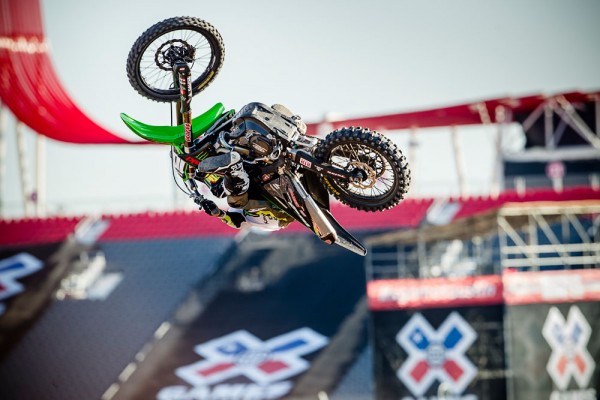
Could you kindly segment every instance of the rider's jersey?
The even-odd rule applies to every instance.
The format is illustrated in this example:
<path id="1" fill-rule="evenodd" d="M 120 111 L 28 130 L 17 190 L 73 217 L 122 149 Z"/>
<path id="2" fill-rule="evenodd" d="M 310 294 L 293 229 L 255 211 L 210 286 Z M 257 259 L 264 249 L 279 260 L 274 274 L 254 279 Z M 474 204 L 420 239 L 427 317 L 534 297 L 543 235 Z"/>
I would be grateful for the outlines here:
<path id="1" fill-rule="evenodd" d="M 231 208 L 219 218 L 228 225 L 234 228 L 239 229 L 246 227 L 255 227 L 263 230 L 272 231 L 278 230 L 286 227 L 295 220 L 286 213 L 278 209 L 265 200 L 249 200 L 243 209 Z M 226 196 L 222 183 L 224 179 L 217 175 L 208 175 L 204 182 L 215 196 L 221 198 Z"/>
<path id="2" fill-rule="evenodd" d="M 262 230 L 275 231 L 288 226 L 294 219 L 287 214 L 281 211 L 275 209 L 265 201 L 261 201 L 251 200 L 244 209 L 231 208 L 220 218 L 223 222 L 232 227 L 239 229 L 246 227 L 255 227 Z"/>
<path id="3" fill-rule="evenodd" d="M 251 211 L 242 209 L 237 209 L 233 208 L 228 211 L 228 213 L 237 213 L 242 215 L 245 221 L 242 222 L 240 228 L 244 228 L 244 224 L 248 224 L 248 226 L 258 228 L 262 230 L 275 231 L 287 226 L 287 224 L 283 225 L 281 220 L 274 215 L 272 211 L 266 209 L 252 210 Z"/>

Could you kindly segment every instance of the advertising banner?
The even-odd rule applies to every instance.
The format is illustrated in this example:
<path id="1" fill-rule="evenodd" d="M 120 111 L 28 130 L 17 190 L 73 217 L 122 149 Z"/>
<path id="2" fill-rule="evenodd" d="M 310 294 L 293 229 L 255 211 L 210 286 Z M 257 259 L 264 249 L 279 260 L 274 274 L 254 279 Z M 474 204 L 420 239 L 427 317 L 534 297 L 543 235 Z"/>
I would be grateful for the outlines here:
<path id="1" fill-rule="evenodd" d="M 499 304 L 503 303 L 502 290 L 502 278 L 496 275 L 458 278 L 406 279 L 369 281 L 368 288 L 369 309 L 376 311 L 415 308 L 426 308 L 458 306 L 489 305 Z"/>
<path id="2" fill-rule="evenodd" d="M 526 399 L 531 398 L 557 400 L 570 399 L 587 400 L 597 399 L 600 392 L 600 373 L 597 366 L 600 356 L 600 270 L 590 270 L 552 271 L 506 274 L 504 282 L 506 305 L 507 341 L 507 350 L 510 356 L 510 366 L 513 373 L 508 386 L 510 399 Z"/>
<path id="3" fill-rule="evenodd" d="M 374 339 L 374 363 L 376 394 L 377 400 L 446 399 L 506 399 L 503 330 L 502 281 L 497 275 L 459 279 L 445 279 L 373 281 L 368 284 L 369 304 L 372 311 Z"/>
<path id="4" fill-rule="evenodd" d="M 555 303 L 581 301 L 600 301 L 600 269 L 588 269 L 586 270 L 563 270 L 536 272 L 521 272 L 505 273 L 503 277 L 505 302 L 510 305 L 544 303 Z"/>

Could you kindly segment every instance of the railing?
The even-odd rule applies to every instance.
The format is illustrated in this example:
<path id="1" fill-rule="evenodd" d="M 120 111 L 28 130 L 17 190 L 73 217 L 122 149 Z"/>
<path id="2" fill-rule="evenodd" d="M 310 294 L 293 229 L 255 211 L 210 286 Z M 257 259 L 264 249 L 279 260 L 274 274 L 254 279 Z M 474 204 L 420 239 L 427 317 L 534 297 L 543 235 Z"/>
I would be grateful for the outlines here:
<path id="1" fill-rule="evenodd" d="M 556 269 L 600 268 L 600 200 L 582 201 L 515 205 L 501 208 L 495 212 L 471 218 L 469 222 L 455 223 L 456 227 L 418 228 L 395 241 L 377 242 L 377 238 L 369 242 L 366 268 L 368 280 L 387 279 L 448 277 L 459 277 L 502 273 L 506 269 L 522 271 L 534 271 Z"/>

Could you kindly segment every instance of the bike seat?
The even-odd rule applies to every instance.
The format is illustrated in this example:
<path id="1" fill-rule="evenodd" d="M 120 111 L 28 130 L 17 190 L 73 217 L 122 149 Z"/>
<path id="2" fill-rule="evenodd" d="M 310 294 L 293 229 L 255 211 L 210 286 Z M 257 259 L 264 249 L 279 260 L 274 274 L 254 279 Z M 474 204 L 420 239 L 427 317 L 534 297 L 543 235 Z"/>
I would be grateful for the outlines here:
<path id="1" fill-rule="evenodd" d="M 136 120 L 121 112 L 120 116 L 124 123 L 137 135 L 147 140 L 158 143 L 174 145 L 182 145 L 184 142 L 184 125 L 170 126 L 155 126 L 146 124 Z M 225 109 L 222 103 L 218 103 L 204 113 L 192 119 L 192 134 L 194 140 L 205 132 L 223 115 Z"/>

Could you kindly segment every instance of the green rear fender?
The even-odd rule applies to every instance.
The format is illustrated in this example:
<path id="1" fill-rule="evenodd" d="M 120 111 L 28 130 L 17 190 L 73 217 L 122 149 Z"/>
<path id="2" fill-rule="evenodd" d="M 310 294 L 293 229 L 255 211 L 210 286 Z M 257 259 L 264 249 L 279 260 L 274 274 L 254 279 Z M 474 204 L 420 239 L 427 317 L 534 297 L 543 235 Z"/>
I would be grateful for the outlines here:
<path id="1" fill-rule="evenodd" d="M 184 125 L 172 126 L 155 126 L 146 124 L 136 120 L 121 112 L 120 116 L 124 123 L 137 135 L 147 140 L 158 143 L 180 146 L 184 143 Z M 225 110 L 223 104 L 219 103 L 204 113 L 192 119 L 192 134 L 194 140 L 204 133 L 224 114 Z"/>

